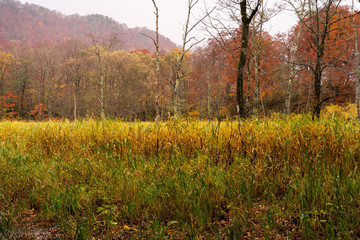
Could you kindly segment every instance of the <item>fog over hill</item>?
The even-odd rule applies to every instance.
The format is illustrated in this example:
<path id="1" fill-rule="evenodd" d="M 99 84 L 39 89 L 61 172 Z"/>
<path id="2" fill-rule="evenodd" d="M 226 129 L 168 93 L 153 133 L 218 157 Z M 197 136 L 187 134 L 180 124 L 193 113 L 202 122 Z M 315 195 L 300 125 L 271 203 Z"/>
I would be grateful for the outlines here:
<path id="1" fill-rule="evenodd" d="M 45 44 L 53 42 L 59 42 L 70 39 L 80 39 L 84 41 L 90 41 L 90 35 L 94 35 L 105 39 L 116 33 L 120 41 L 119 48 L 127 50 L 144 49 L 148 49 L 153 52 L 155 48 L 152 40 L 142 34 L 151 36 L 155 36 L 155 32 L 145 28 L 129 28 L 126 24 L 122 24 L 106 16 L 95 14 L 85 16 L 75 15 L 65 15 L 59 12 L 50 10 L 46 8 L 33 4 L 23 4 L 18 1 L 12 0 L 0 0 L 0 45 L 6 45 L 12 42 L 21 42 L 33 45 L 41 43 Z M 160 34 L 160 44 L 162 49 L 171 50 L 176 47 L 176 44 L 166 37 Z"/>

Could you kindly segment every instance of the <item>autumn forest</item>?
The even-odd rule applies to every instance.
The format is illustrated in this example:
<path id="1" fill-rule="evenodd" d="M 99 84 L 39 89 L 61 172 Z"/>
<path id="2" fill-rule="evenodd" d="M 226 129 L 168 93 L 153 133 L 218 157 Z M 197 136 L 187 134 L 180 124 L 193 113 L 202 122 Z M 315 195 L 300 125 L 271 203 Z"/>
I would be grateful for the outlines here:
<path id="1" fill-rule="evenodd" d="M 360 158 L 360 80 L 359 37 L 360 15 L 353 1 L 331 0 L 282 0 L 270 5 L 261 0 L 217 0 L 214 8 L 201 4 L 202 0 L 188 0 L 181 40 L 177 45 L 163 35 L 158 23 L 164 20 L 160 0 L 150 0 L 155 30 L 142 27 L 132 28 L 99 14 L 69 16 L 32 4 L 23 4 L 15 0 L 0 0 L 0 239 L 288 239 L 360 239 L 360 173 L 358 169 Z M 266 22 L 284 10 L 291 12 L 298 22 L 287 32 L 273 35 L 266 31 Z"/>

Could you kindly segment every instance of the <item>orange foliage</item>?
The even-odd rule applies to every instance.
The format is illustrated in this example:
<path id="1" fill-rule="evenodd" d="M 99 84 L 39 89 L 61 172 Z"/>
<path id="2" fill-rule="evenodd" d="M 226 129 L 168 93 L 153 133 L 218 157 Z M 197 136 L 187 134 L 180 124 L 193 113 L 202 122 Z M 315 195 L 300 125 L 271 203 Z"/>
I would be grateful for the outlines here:
<path id="1" fill-rule="evenodd" d="M 47 118 L 48 116 L 48 109 L 42 104 L 38 104 L 36 105 L 35 105 L 33 110 L 30 112 L 32 117 L 33 117 L 37 120 L 38 120 L 40 116 L 39 116 L 42 111 L 43 113 L 43 119 Z"/>
<path id="2" fill-rule="evenodd" d="M 324 68 L 322 82 L 323 98 L 331 96 L 330 102 L 338 104 L 350 101 L 354 95 L 354 90 L 353 81 L 350 73 L 353 69 L 354 43 L 354 30 L 352 26 L 352 21 L 351 14 L 348 7 L 339 7 L 337 11 L 330 20 L 333 24 L 330 25 L 330 30 L 326 40 L 325 49 L 325 55 L 323 61 Z M 301 49 L 298 53 L 298 62 L 304 65 L 310 66 L 309 68 L 305 68 L 305 72 L 301 73 L 303 81 L 308 78 L 305 75 L 312 76 L 312 72 L 310 67 L 315 66 L 317 58 L 317 53 L 313 48 L 311 39 L 313 38 L 311 31 L 306 29 L 302 34 L 299 49 Z M 356 19 L 358 26 L 360 22 L 359 15 Z M 309 85 L 305 87 L 308 89 L 311 85 L 313 80 L 311 79 Z M 311 18 L 306 21 L 311 21 Z M 293 36 L 296 35 L 294 31 Z"/>

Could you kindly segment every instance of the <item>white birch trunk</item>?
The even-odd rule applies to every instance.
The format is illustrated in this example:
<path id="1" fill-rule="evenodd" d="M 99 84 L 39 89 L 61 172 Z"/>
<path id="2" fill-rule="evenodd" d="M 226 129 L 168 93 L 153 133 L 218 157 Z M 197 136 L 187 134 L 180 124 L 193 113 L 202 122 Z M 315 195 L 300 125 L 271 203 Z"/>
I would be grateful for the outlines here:
<path id="1" fill-rule="evenodd" d="M 288 116 L 291 112 L 291 103 L 292 93 L 293 81 L 295 78 L 297 73 L 294 62 L 296 60 L 296 56 L 298 49 L 300 38 L 301 37 L 302 25 L 301 20 L 300 22 L 299 29 L 297 34 L 295 43 L 293 51 L 293 53 L 291 53 L 290 59 L 291 69 L 289 75 L 288 82 L 288 86 L 286 94 L 285 103 L 285 112 Z"/>

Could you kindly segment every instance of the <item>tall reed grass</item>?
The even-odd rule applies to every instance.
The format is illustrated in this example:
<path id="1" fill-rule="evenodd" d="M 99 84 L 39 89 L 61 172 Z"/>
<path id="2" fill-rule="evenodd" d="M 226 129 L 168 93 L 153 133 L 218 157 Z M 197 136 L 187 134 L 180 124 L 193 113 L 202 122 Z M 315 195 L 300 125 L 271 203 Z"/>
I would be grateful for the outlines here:
<path id="1" fill-rule="evenodd" d="M 249 239 L 258 237 L 266 239 L 357 239 L 360 235 L 360 190 L 358 165 L 360 153 L 360 122 L 335 117 L 313 121 L 306 115 L 295 115 L 290 117 L 277 116 L 262 120 L 252 119 L 244 121 L 240 124 L 231 121 L 219 122 L 173 120 L 159 123 L 84 120 L 75 122 L 18 122 L 4 121 L 0 123 L 0 238 L 11 237 L 24 212 L 31 209 L 37 212 L 39 220 L 53 222 L 59 227 L 63 238 L 74 239 L 88 239 L 95 236 L 106 238 L 195 239 L 200 237 L 216 239 Z"/>

